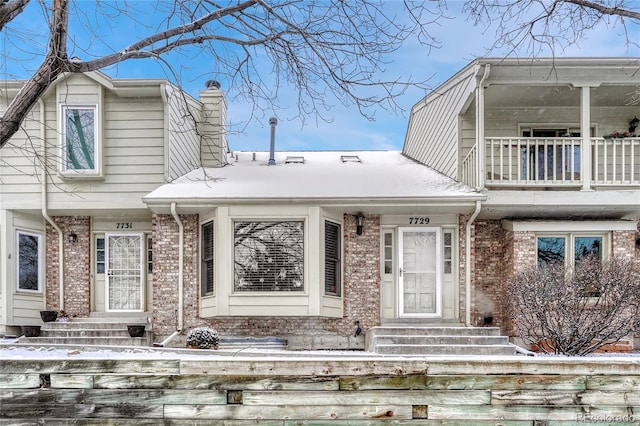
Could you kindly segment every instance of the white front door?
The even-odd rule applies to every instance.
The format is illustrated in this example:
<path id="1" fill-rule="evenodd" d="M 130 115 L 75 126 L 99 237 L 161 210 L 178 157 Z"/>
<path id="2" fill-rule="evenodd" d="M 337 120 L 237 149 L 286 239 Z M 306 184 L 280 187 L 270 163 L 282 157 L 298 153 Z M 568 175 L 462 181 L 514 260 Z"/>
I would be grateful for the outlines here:
<path id="1" fill-rule="evenodd" d="M 441 228 L 425 227 L 405 227 L 398 229 L 399 263 L 400 267 L 399 278 L 398 312 L 400 317 L 442 317 L 442 291 L 441 266 Z"/>
<path id="2" fill-rule="evenodd" d="M 106 234 L 106 291 L 107 311 L 144 311 L 144 277 L 143 234 Z"/>

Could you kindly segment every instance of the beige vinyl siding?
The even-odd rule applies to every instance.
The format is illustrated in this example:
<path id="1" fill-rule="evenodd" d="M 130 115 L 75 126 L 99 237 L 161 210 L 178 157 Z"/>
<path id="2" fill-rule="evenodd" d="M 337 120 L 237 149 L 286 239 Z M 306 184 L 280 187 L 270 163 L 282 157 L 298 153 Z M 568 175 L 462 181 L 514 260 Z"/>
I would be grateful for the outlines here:
<path id="1" fill-rule="evenodd" d="M 457 178 L 458 156 L 458 139 L 459 135 L 458 116 L 475 88 L 474 72 L 467 72 L 456 79 L 454 83 L 436 90 L 413 107 L 403 151 L 407 155 L 453 178 Z"/>
<path id="2" fill-rule="evenodd" d="M 167 86 L 167 97 L 168 143 L 168 156 L 167 161 L 168 165 L 167 178 L 170 181 L 191 171 L 194 170 L 200 166 L 200 139 L 197 128 L 198 124 L 201 120 L 201 106 L 194 101 L 181 95 L 177 89 L 171 86 Z"/>

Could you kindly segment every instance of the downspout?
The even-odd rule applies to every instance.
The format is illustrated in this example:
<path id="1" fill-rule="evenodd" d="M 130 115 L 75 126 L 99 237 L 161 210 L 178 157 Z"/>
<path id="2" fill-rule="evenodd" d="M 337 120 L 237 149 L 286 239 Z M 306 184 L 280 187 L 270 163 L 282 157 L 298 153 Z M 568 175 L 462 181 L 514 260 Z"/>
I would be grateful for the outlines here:
<path id="1" fill-rule="evenodd" d="M 476 135 L 478 147 L 478 154 L 476 160 L 477 179 L 476 184 L 476 189 L 480 190 L 484 189 L 485 177 L 486 177 L 485 150 L 485 143 L 484 139 L 485 133 L 485 122 L 484 117 L 485 113 L 484 104 L 485 100 L 484 87 L 485 82 L 488 78 L 490 73 L 490 64 L 486 64 L 484 68 L 484 73 L 478 85 L 478 93 L 476 99 Z"/>
<path id="2" fill-rule="evenodd" d="M 481 201 L 477 200 L 476 203 L 476 207 L 474 212 L 467 222 L 466 224 L 465 241 L 465 279 L 466 283 L 465 290 L 465 304 L 466 316 L 465 320 L 466 326 L 471 327 L 471 254 L 471 226 L 479 214 L 481 209 Z"/>
<path id="3" fill-rule="evenodd" d="M 64 310 L 64 281 L 63 276 L 64 270 L 63 233 L 59 226 L 52 220 L 48 213 L 47 185 L 48 181 L 45 133 L 45 113 L 44 102 L 38 98 L 38 103 L 40 111 L 40 137 L 42 145 L 42 166 L 41 191 L 42 217 L 58 232 L 58 254 L 59 258 L 58 267 L 59 307 L 60 311 Z M 46 283 L 44 289 L 44 307 L 46 310 Z"/>
<path id="4" fill-rule="evenodd" d="M 183 305 L 184 269 L 183 265 L 184 261 L 184 226 L 177 213 L 176 202 L 171 202 L 171 212 L 174 219 L 178 225 L 179 231 L 179 255 L 178 278 L 178 326 L 176 331 L 179 332 L 183 330 Z"/>

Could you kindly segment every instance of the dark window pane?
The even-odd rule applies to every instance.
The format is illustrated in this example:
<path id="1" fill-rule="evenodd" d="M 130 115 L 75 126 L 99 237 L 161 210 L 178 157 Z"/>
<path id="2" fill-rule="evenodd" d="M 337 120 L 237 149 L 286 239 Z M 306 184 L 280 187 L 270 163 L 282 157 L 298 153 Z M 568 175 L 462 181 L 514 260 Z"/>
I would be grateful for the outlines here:
<path id="1" fill-rule="evenodd" d="M 564 237 L 538 237 L 538 265 L 541 266 L 550 263 L 564 262 L 565 256 L 566 241 Z"/>
<path id="2" fill-rule="evenodd" d="M 19 233 L 18 238 L 19 259 L 18 260 L 18 289 L 23 290 L 39 291 L 39 237 L 35 235 L 31 235 Z"/>
<path id="3" fill-rule="evenodd" d="M 596 256 L 597 258 L 601 257 L 602 237 L 575 237 L 575 242 L 574 246 L 575 252 L 575 259 L 576 261 L 580 259 L 585 256 L 592 255 Z"/>
<path id="4" fill-rule="evenodd" d="M 90 170 L 94 169 L 95 148 L 95 129 L 94 125 L 95 119 L 95 110 L 91 108 L 87 109 L 79 108 L 68 108 L 65 110 L 66 168 L 68 170 Z"/>

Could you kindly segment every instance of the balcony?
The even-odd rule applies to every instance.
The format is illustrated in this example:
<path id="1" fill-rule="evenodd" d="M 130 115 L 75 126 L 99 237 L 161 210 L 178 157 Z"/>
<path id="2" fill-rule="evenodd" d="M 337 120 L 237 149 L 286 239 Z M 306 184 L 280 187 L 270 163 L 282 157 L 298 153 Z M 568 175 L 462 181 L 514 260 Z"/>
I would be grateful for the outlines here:
<path id="1" fill-rule="evenodd" d="M 627 188 L 640 186 L 640 138 L 590 138 L 587 143 L 579 137 L 553 138 L 508 137 L 494 138 L 485 138 L 484 153 L 485 163 L 483 168 L 479 167 L 479 152 L 477 143 L 464 158 L 461 167 L 461 181 L 475 187 L 485 187 L 491 189 L 509 188 L 554 189 L 587 189 L 593 187 L 618 187 Z M 485 169 L 484 184 L 480 178 L 481 169 Z"/>

